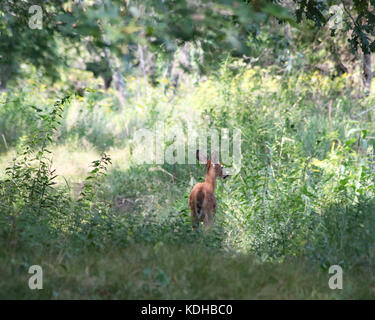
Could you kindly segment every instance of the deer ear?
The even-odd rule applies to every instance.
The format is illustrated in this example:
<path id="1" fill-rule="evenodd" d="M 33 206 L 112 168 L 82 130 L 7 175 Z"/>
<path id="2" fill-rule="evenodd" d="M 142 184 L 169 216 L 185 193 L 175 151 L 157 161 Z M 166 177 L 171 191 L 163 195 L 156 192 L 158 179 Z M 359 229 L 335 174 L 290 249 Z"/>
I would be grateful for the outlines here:
<path id="1" fill-rule="evenodd" d="M 196 157 L 199 163 L 207 163 L 207 158 L 202 154 L 201 154 L 200 150 L 196 150 Z"/>
<path id="2" fill-rule="evenodd" d="M 211 154 L 211 159 L 212 163 L 217 164 L 219 161 L 218 152 L 215 150 L 213 150 Z"/>
<path id="3" fill-rule="evenodd" d="M 212 163 L 211 160 L 207 160 L 206 165 L 207 171 L 209 169 Z"/>

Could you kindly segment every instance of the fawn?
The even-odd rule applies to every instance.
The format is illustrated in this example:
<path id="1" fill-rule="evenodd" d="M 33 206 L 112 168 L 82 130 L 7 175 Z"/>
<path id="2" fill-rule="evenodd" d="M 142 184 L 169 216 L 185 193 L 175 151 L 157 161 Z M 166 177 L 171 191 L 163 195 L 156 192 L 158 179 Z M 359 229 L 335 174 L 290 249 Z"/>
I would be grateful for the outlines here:
<path id="1" fill-rule="evenodd" d="M 191 210 L 192 224 L 193 230 L 199 228 L 200 221 L 203 221 L 205 226 L 211 225 L 213 216 L 216 213 L 217 203 L 214 193 L 217 178 L 221 178 L 225 179 L 229 175 L 224 175 L 223 170 L 223 165 L 218 160 L 217 152 L 215 150 L 211 155 L 211 160 L 207 160 L 197 149 L 196 154 L 197 160 L 201 163 L 206 163 L 206 170 L 205 182 L 196 184 L 191 191 L 189 198 L 189 205 Z"/>

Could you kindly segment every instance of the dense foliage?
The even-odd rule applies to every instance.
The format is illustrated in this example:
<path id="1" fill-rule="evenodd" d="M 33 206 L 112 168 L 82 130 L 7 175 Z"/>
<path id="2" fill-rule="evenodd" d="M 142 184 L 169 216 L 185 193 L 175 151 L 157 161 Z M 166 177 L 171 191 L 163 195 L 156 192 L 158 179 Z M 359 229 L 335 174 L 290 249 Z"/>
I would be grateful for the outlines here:
<path id="1" fill-rule="evenodd" d="M 29 2 L 0 3 L 0 15 L 8 18 L 0 22 L 0 68 L 2 72 L 0 98 L 0 246 L 1 298 L 330 298 L 374 298 L 375 217 L 374 124 L 375 82 L 362 81 L 361 56 L 370 55 L 373 47 L 373 12 L 360 1 L 344 1 L 346 29 L 333 31 L 329 24 L 331 1 L 288 1 L 284 3 L 268 1 L 147 1 L 143 5 L 137 1 L 50 1 L 48 5 L 38 2 L 48 14 L 40 31 L 25 26 Z M 161 147 L 164 151 L 175 142 L 176 130 L 185 133 L 189 127 L 196 133 L 211 129 L 241 129 L 241 171 L 223 181 L 218 181 L 215 193 L 219 208 L 212 228 L 193 232 L 187 200 L 193 184 L 204 179 L 205 167 L 198 164 L 137 164 L 133 156 L 141 143 L 133 136 L 137 130 L 154 127 L 160 123 L 164 124 L 166 139 Z M 45 290 L 33 291 L 26 288 L 28 266 L 39 263 L 46 270 Z M 330 290 L 327 284 L 330 265 L 340 265 L 344 270 L 344 290 Z"/>

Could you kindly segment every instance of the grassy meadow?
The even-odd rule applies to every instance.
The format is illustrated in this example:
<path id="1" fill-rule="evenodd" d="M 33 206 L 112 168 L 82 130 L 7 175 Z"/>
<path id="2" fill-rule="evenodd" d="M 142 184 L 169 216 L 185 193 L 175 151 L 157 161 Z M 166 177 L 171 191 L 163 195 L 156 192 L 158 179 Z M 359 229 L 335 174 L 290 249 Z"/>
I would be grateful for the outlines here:
<path id="1" fill-rule="evenodd" d="M 372 107 L 375 101 L 375 94 L 359 99 L 353 87 L 353 79 L 345 75 L 333 78 L 317 72 L 280 73 L 277 68 L 246 65 L 239 60 L 225 60 L 215 74 L 197 82 L 193 77 L 185 79 L 176 92 L 167 79 L 160 77 L 158 87 L 151 86 L 141 77 L 131 77 L 128 82 L 129 98 L 127 107 L 120 108 L 114 89 L 104 90 L 88 72 L 77 71 L 66 74 L 62 80 L 52 86 L 41 81 L 31 68 L 29 78 L 22 81 L 17 90 L 7 90 L 0 95 L 0 299 L 371 299 L 375 297 L 375 216 L 373 151 L 375 135 Z M 192 232 L 187 199 L 193 184 L 204 179 L 205 165 L 163 164 L 136 164 L 132 156 L 137 143 L 134 139 L 134 131 L 162 121 L 172 140 L 166 139 L 164 149 L 173 142 L 174 127 L 186 129 L 188 123 L 197 129 L 240 129 L 242 161 L 239 173 L 217 184 L 216 193 L 218 208 L 213 228 Z M 42 265 L 44 274 L 43 290 L 30 290 L 27 286 L 29 265 Z M 331 290 L 328 285 L 330 265 L 340 265 L 344 270 L 342 290 Z M 88 89 L 78 94 L 66 87 L 69 77 L 80 81 Z"/>

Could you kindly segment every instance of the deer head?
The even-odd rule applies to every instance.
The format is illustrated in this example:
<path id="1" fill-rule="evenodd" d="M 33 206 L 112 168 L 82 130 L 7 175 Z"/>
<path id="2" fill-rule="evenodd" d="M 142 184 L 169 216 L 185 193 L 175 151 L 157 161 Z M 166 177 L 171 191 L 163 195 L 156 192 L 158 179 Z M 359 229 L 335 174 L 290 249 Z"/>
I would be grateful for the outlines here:
<path id="1" fill-rule="evenodd" d="M 218 155 L 217 151 L 213 151 L 211 154 L 211 159 L 207 159 L 199 150 L 196 151 L 196 156 L 199 163 L 205 164 L 207 169 L 207 172 L 206 177 L 210 172 L 212 175 L 212 171 L 214 173 L 215 177 L 215 179 L 220 178 L 224 179 L 228 177 L 229 176 L 224 173 L 224 167 L 219 161 Z"/>

